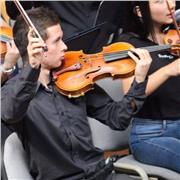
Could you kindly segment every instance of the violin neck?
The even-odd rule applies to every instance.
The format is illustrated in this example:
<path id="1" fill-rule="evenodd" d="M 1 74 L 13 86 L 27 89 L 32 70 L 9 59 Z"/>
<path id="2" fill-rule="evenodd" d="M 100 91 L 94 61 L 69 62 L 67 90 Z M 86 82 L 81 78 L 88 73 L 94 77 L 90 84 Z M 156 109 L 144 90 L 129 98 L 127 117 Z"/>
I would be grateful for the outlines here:
<path id="1" fill-rule="evenodd" d="M 105 53 L 104 56 L 105 62 L 110 62 L 122 59 L 129 58 L 128 51 L 130 50 L 124 50 L 126 51 L 121 51 L 110 53 Z M 171 49 L 171 45 L 154 45 L 156 46 L 151 46 L 143 47 L 141 48 L 148 50 L 150 53 L 160 51 Z"/>
<path id="2" fill-rule="evenodd" d="M 171 49 L 171 45 L 167 44 L 168 45 L 157 45 L 153 46 L 141 47 L 144 49 L 148 50 L 150 53 L 153 52 L 161 51 Z"/>

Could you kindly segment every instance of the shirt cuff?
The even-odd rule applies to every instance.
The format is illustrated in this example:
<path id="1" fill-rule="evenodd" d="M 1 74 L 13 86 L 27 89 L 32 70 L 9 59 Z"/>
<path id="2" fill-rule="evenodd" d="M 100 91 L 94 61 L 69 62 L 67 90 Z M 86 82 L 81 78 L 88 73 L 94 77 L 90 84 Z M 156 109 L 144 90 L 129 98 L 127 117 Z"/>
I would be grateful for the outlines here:
<path id="1" fill-rule="evenodd" d="M 147 87 L 148 78 L 146 78 L 145 81 L 141 82 L 142 83 L 137 83 L 137 82 L 134 78 L 134 81 L 133 81 L 129 90 L 127 94 L 128 96 L 135 97 L 142 95 L 145 95 L 146 85 Z"/>
<path id="2" fill-rule="evenodd" d="M 28 64 L 29 65 L 27 65 L 23 68 L 21 73 L 20 78 L 26 81 L 32 82 L 36 82 L 38 80 L 40 72 L 40 68 L 37 69 L 33 68 Z"/>
<path id="3" fill-rule="evenodd" d="M 135 103 L 134 112 L 133 110 L 133 115 L 137 114 L 142 107 L 146 98 L 145 91 L 147 85 L 148 79 L 147 77 L 144 82 L 140 83 L 136 83 L 138 82 L 134 79 L 133 84 L 132 82 L 131 87 L 128 92 L 127 95 L 128 96 L 130 101 Z"/>

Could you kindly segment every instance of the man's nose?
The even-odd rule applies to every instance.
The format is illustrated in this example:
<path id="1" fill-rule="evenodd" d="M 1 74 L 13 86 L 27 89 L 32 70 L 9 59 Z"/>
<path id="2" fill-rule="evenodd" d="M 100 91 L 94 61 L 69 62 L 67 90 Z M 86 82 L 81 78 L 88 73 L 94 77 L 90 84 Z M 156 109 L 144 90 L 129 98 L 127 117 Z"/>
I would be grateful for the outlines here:
<path id="1" fill-rule="evenodd" d="M 63 41 L 63 50 L 66 51 L 67 51 L 68 47 L 67 46 Z"/>

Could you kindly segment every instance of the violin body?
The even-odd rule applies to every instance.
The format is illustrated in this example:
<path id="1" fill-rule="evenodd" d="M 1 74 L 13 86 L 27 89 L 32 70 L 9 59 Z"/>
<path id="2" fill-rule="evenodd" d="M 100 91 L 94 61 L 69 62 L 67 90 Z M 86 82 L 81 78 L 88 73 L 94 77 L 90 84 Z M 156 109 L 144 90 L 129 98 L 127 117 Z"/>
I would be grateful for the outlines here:
<path id="1" fill-rule="evenodd" d="M 1 36 L 0 41 L 0 57 L 1 61 L 3 61 L 6 53 L 7 51 L 6 42 L 8 42 L 13 39 L 13 37 L 12 28 L 10 26 L 6 25 L 7 26 L 1 26 L 0 29 L 0 38 Z"/>
<path id="2" fill-rule="evenodd" d="M 167 44 L 173 45 L 177 44 L 175 45 L 180 45 L 180 39 L 179 34 L 180 34 L 178 29 L 178 31 L 175 29 L 169 29 L 164 38 L 164 43 Z M 172 54 L 178 57 L 180 57 L 180 52 L 179 48 L 174 50 L 172 48 L 171 52 Z"/>
<path id="3" fill-rule="evenodd" d="M 176 30 L 174 29 L 170 29 L 167 33 L 164 39 L 166 45 L 167 44 L 180 44 L 180 41 Z"/>
<path id="4" fill-rule="evenodd" d="M 55 81 L 56 86 L 59 92 L 69 97 L 78 97 L 82 95 L 86 92 L 93 88 L 93 84 L 98 80 L 107 77 L 112 77 L 113 79 L 118 78 L 124 78 L 133 75 L 135 67 L 135 63 L 131 58 L 116 59 L 115 61 L 107 62 L 105 60 L 105 55 L 108 55 L 110 53 L 122 51 L 130 49 L 133 46 L 127 43 L 115 43 L 105 47 L 103 47 L 103 51 L 95 54 L 84 54 L 82 50 L 80 51 L 70 51 L 65 53 L 65 59 L 61 68 L 59 71 L 53 72 L 53 77 Z"/>

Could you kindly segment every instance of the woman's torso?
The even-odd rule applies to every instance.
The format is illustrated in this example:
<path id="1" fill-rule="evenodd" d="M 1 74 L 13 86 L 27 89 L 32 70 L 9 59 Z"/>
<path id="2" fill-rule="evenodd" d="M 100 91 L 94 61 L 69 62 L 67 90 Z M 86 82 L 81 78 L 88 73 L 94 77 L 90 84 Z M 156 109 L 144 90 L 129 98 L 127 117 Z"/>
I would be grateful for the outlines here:
<path id="1" fill-rule="evenodd" d="M 178 76 L 176 77 L 172 77 L 170 78 L 165 82 L 155 91 L 150 95 L 147 98 L 142 108 L 136 116 L 136 117 L 150 119 L 179 119 L 180 117 L 180 94 L 179 96 L 180 90 L 180 77 Z M 149 70 L 148 75 L 150 75 L 159 69 L 174 61 L 176 58 L 171 54 L 167 51 L 162 51 L 160 52 L 155 52 L 151 53 L 151 55 L 153 60 Z M 129 33 L 130 34 L 123 34 L 119 37 L 118 41 L 122 42 L 124 41 L 129 43 L 136 47 L 143 47 L 156 45 L 158 45 L 153 42 L 149 40 L 144 40 L 139 38 L 139 37 Z"/>

